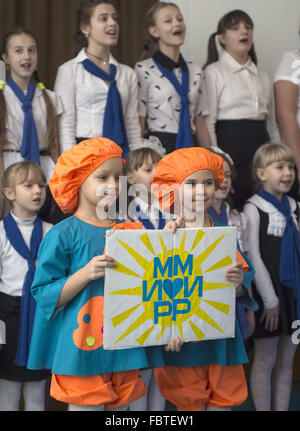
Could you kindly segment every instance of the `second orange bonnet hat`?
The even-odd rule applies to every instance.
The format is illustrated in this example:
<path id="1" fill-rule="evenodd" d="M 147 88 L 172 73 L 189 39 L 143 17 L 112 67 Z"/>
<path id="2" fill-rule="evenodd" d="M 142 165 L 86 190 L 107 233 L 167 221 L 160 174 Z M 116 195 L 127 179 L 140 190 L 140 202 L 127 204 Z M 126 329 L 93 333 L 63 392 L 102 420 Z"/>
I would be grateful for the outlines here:
<path id="1" fill-rule="evenodd" d="M 78 193 L 81 186 L 88 177 L 93 172 L 106 161 L 112 158 L 122 158 L 122 150 L 119 146 L 109 139 L 101 137 L 97 137 L 83 141 L 61 154 L 57 162 L 52 176 L 49 182 L 49 186 L 53 197 L 63 212 L 71 214 L 76 211 L 78 204 Z M 122 164 L 126 163 L 122 159 Z"/>

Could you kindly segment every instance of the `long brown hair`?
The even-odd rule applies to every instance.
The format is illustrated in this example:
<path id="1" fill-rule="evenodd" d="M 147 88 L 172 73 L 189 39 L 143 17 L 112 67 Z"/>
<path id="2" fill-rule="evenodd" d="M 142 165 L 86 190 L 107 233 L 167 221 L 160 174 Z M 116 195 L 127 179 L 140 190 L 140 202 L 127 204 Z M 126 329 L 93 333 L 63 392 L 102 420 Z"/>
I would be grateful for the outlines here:
<path id="1" fill-rule="evenodd" d="M 157 12 L 166 7 L 171 6 L 176 8 L 180 10 L 177 4 L 170 2 L 159 1 L 152 5 L 149 9 L 146 14 L 145 29 L 144 44 L 144 48 L 140 58 L 140 61 L 151 57 L 158 48 L 158 39 L 152 36 L 149 31 L 149 27 L 155 26 L 155 16 Z"/>
<path id="2" fill-rule="evenodd" d="M 58 153 L 59 149 L 58 127 L 58 123 L 57 114 L 55 108 L 52 103 L 50 98 L 44 86 L 40 86 L 43 96 L 46 107 L 47 117 L 47 138 L 49 151 L 54 153 Z M 7 118 L 7 108 L 4 95 L 3 86 L 0 89 L 0 153 L 2 153 L 6 140 L 6 136 L 5 129 Z M 22 28 L 18 28 L 13 30 L 5 35 L 2 41 L 1 48 L 1 57 L 5 54 L 7 54 L 7 49 L 8 43 L 11 37 L 24 34 L 31 36 L 37 45 L 37 41 L 34 35 L 29 31 Z M 40 81 L 37 70 L 33 73 L 33 77 L 37 85 Z"/>
<path id="3" fill-rule="evenodd" d="M 216 44 L 216 36 L 221 34 L 225 34 L 225 32 L 241 22 L 243 22 L 248 25 L 254 28 L 254 24 L 250 16 L 245 12 L 241 10 L 236 9 L 227 13 L 222 17 L 218 23 L 217 31 L 211 34 L 208 42 L 208 46 L 207 59 L 205 64 L 202 69 L 204 69 L 210 64 L 219 60 L 219 55 Z M 254 43 L 248 53 L 253 62 L 253 63 L 257 65 L 257 58 L 254 46 Z M 222 43 L 221 45 L 224 50 L 225 48 Z"/>
<path id="4" fill-rule="evenodd" d="M 117 12 L 117 8 L 115 2 L 112 0 L 89 0 L 83 3 L 82 3 L 78 10 L 76 14 L 77 18 L 76 31 L 74 38 L 74 54 L 75 56 L 80 52 L 82 48 L 86 48 L 88 45 L 88 40 L 81 30 L 82 26 L 91 24 L 89 23 L 96 7 L 101 4 L 108 4 L 112 5 Z"/>

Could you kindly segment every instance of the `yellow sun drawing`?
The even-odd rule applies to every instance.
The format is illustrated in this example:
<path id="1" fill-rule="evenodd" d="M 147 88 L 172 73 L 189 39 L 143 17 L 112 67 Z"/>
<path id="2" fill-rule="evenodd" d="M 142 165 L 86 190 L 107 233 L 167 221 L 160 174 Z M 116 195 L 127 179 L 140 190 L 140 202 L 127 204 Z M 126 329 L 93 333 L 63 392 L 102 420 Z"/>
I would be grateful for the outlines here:
<path id="1" fill-rule="evenodd" d="M 105 301 L 112 296 L 117 296 L 123 309 L 128 299 L 135 298 L 134 306 L 129 300 L 129 306 L 125 306 L 126 310 L 109 316 L 110 325 L 118 331 L 114 339 L 106 337 L 106 328 L 104 328 L 104 347 L 109 343 L 111 348 L 122 348 L 122 342 L 126 337 L 131 336 L 140 328 L 147 328 L 133 340 L 140 346 L 152 344 L 164 344 L 163 335 L 167 332 L 169 339 L 178 334 L 184 341 L 189 341 L 186 336 L 186 327 L 192 335 L 192 339 L 201 340 L 207 337 L 200 322 L 205 322 L 205 328 L 210 327 L 224 339 L 224 329 L 220 323 L 223 319 L 219 319 L 219 324 L 210 314 L 220 313 L 224 316 L 234 315 L 234 287 L 222 277 L 222 281 L 211 281 L 209 276 L 215 272 L 220 275 L 220 269 L 224 271 L 233 261 L 234 251 L 228 254 L 228 248 L 221 246 L 229 232 L 224 230 L 208 244 L 206 239 L 205 246 L 201 246 L 201 242 L 209 230 L 200 230 L 190 229 L 189 235 L 194 234 L 187 246 L 186 230 L 181 230 L 181 237 L 177 247 L 171 249 L 167 247 L 160 232 L 151 232 L 139 231 L 139 240 L 148 251 L 147 258 L 140 252 L 136 250 L 141 247 L 133 247 L 119 237 L 117 241 L 119 247 L 135 261 L 140 271 L 135 270 L 117 261 L 117 267 L 109 270 L 140 281 L 129 288 L 106 288 Z M 209 297 L 209 292 L 216 291 L 222 292 L 225 288 L 229 304 Z M 153 246 L 153 235 L 158 236 L 160 249 L 158 253 Z M 206 265 L 218 249 L 217 261 Z M 105 315 L 108 310 L 112 310 L 106 301 Z M 233 245 L 236 240 L 233 234 Z"/>

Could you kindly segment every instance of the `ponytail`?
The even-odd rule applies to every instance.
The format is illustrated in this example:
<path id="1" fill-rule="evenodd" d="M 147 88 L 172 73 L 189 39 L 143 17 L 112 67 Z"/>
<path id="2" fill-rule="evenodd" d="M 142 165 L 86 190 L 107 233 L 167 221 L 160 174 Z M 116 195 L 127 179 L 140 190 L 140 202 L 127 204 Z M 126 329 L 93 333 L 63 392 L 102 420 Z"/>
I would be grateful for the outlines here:
<path id="1" fill-rule="evenodd" d="M 4 85 L 5 85 L 1 80 L 0 82 L 0 155 L 2 155 L 3 150 L 6 140 L 6 132 L 7 112 L 7 108 L 4 95 Z"/>
<path id="2" fill-rule="evenodd" d="M 204 69 L 210 64 L 219 60 L 219 55 L 216 43 L 217 32 L 215 32 L 211 34 L 211 35 L 208 42 L 207 55 L 207 59 L 205 65 L 203 66 L 203 70 Z"/>
<path id="3" fill-rule="evenodd" d="M 57 113 L 53 105 L 44 85 L 40 80 L 37 71 L 34 71 L 33 77 L 36 83 L 42 92 L 44 100 L 46 106 L 47 120 L 47 134 L 48 148 L 51 153 L 59 155 L 59 148 L 58 125 L 58 120 Z"/>

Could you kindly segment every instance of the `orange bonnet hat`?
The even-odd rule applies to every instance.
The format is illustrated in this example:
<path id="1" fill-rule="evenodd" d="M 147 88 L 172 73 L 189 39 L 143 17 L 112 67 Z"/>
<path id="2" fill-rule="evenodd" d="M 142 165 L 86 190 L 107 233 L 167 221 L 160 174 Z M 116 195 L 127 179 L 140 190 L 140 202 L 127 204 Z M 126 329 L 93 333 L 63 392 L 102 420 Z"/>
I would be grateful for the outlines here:
<path id="1" fill-rule="evenodd" d="M 122 149 L 112 141 L 106 138 L 101 137 L 97 137 L 83 141 L 61 154 L 54 169 L 54 172 L 49 182 L 49 186 L 54 199 L 64 213 L 74 213 L 78 205 L 78 193 L 80 188 L 84 182 L 90 175 L 93 172 L 106 161 L 113 158 L 122 158 Z M 124 165 L 124 160 L 121 161 Z"/>
<path id="2" fill-rule="evenodd" d="M 187 177 L 199 170 L 211 170 L 215 176 L 216 182 L 216 187 L 219 188 L 224 180 L 223 158 L 208 150 L 201 147 L 193 147 L 191 148 L 185 148 L 174 151 L 166 156 L 161 160 L 157 164 L 152 183 L 153 187 L 153 191 L 162 209 L 166 211 L 171 208 L 175 201 L 177 196 L 179 186 L 184 180 Z"/>

